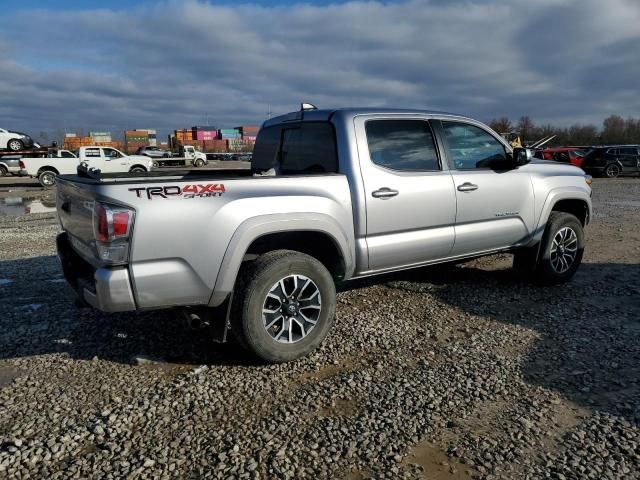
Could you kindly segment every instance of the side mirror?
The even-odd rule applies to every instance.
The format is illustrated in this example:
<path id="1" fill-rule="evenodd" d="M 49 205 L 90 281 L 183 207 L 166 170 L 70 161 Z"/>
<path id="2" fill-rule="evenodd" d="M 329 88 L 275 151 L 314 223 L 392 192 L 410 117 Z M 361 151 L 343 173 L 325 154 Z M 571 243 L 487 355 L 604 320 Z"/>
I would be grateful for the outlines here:
<path id="1" fill-rule="evenodd" d="M 516 167 L 524 165 L 532 161 L 533 156 L 533 152 L 531 149 L 520 147 L 515 147 L 513 150 L 513 160 Z"/>

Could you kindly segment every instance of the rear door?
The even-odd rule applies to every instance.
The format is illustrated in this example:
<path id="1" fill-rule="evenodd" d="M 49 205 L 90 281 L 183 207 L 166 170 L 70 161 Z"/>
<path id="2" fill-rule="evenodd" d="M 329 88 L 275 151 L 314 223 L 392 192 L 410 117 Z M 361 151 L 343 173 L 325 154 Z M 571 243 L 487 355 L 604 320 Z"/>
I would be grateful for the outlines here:
<path id="1" fill-rule="evenodd" d="M 381 270 L 426 262 L 447 257 L 453 245 L 456 204 L 451 174 L 444 168 L 432 128 L 427 118 L 400 116 L 381 117 L 364 115 L 355 117 L 355 125 L 360 163 L 366 199 L 366 238 L 369 260 L 369 270 Z"/>
<path id="2" fill-rule="evenodd" d="M 525 168 L 513 169 L 504 144 L 490 132 L 478 125 L 461 121 L 442 121 L 440 125 L 455 188 L 457 210 L 455 230 L 455 242 L 451 255 L 466 255 L 494 250 L 518 244 L 527 239 L 534 225 L 534 199 L 532 182 Z"/>
<path id="3" fill-rule="evenodd" d="M 83 151 L 81 149 L 81 161 L 85 162 L 92 168 L 101 168 L 103 162 L 102 157 L 101 149 L 98 147 L 85 147 Z"/>

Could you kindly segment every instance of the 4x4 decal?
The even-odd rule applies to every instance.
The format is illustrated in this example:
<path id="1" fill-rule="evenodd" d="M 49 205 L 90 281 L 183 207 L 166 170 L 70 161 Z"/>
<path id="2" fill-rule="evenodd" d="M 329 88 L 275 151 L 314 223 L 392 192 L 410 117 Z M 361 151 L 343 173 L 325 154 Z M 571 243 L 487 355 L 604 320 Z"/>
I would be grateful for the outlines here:
<path id="1" fill-rule="evenodd" d="M 162 198 L 170 198 L 174 197 L 189 198 L 196 198 L 219 197 L 225 192 L 224 184 L 190 184 L 182 187 L 178 186 L 166 186 L 148 187 L 130 188 L 129 191 L 134 191 L 139 199 L 145 196 L 150 200 L 155 197 Z"/>

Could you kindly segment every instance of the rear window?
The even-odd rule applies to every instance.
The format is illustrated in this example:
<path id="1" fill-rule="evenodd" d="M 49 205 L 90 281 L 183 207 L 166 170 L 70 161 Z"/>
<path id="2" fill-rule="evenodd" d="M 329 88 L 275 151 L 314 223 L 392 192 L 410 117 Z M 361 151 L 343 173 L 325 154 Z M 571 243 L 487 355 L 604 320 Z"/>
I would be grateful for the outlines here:
<path id="1" fill-rule="evenodd" d="M 261 129 L 258 135 L 252 159 L 252 169 L 260 171 L 264 171 L 274 168 L 280 174 L 293 174 L 334 173 L 338 171 L 337 149 L 333 126 L 327 122 L 304 122 L 299 124 L 287 125 L 279 125 Z"/>

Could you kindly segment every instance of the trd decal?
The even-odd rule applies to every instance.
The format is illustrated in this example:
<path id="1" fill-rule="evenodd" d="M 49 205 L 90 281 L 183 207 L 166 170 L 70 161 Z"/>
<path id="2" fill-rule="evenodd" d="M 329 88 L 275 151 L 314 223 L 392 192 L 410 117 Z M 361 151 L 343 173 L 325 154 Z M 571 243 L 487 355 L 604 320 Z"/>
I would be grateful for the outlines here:
<path id="1" fill-rule="evenodd" d="M 129 191 L 134 191 L 139 199 L 145 196 L 150 200 L 155 197 L 160 198 L 170 198 L 174 197 L 191 198 L 196 198 L 219 197 L 225 192 L 224 184 L 191 184 L 183 187 L 175 186 L 142 187 L 136 188 L 130 188 Z"/>

